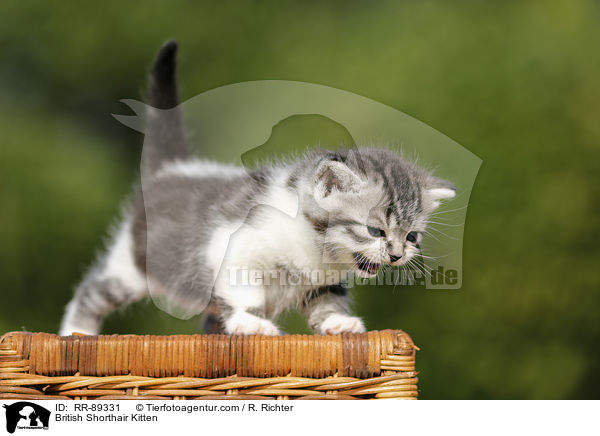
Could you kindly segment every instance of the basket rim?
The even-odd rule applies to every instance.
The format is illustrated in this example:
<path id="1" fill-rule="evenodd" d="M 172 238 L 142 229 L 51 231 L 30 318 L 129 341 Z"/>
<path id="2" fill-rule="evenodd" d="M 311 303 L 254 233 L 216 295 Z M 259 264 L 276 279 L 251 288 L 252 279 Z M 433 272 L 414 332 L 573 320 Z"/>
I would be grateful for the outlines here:
<path id="1" fill-rule="evenodd" d="M 232 336 L 218 334 L 178 335 L 101 335 L 89 336 L 81 335 L 61 336 L 40 332 L 36 333 L 19 331 L 5 333 L 0 339 L 0 369 L 15 360 L 28 361 L 28 373 L 50 376 L 79 374 L 89 376 L 113 376 L 129 374 L 137 376 L 163 377 L 180 376 L 212 378 L 236 375 L 246 377 L 258 377 L 291 376 L 321 378 L 333 375 L 354 377 L 363 379 L 383 374 L 387 371 L 414 369 L 414 356 L 417 349 L 409 335 L 401 330 L 383 330 L 363 333 L 334 335 Z"/>

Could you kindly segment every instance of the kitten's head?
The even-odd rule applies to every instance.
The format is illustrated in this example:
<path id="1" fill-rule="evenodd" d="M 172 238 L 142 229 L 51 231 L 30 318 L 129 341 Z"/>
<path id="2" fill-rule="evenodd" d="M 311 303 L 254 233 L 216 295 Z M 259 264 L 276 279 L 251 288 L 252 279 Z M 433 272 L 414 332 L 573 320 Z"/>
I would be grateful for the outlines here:
<path id="1" fill-rule="evenodd" d="M 311 185 L 313 198 L 321 210 L 329 216 L 324 235 L 325 247 L 334 258 L 341 262 L 352 262 L 359 276 L 370 277 L 376 275 L 381 264 L 396 265 L 405 264 L 418 253 L 429 216 L 433 210 L 439 206 L 441 201 L 455 197 L 455 189 L 451 183 L 435 177 L 425 170 L 403 159 L 391 150 L 380 148 L 361 148 L 327 153 L 321 157 L 312 176 Z"/>

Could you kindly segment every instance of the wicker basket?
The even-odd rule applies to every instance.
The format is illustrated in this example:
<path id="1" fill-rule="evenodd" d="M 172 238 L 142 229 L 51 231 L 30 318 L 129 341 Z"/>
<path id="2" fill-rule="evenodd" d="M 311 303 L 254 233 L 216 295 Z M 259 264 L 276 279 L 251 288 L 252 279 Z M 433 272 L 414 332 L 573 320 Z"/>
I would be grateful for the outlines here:
<path id="1" fill-rule="evenodd" d="M 5 334 L 0 341 L 0 398 L 5 399 L 381 399 L 385 398 L 416 399 L 418 394 L 415 367 L 415 345 L 407 334 L 397 329 L 364 333 L 323 336 L 293 335 L 271 336 L 182 335 L 164 336 L 113 335 L 109 336 L 72 336 L 64 337 L 43 333 L 14 332 Z"/>

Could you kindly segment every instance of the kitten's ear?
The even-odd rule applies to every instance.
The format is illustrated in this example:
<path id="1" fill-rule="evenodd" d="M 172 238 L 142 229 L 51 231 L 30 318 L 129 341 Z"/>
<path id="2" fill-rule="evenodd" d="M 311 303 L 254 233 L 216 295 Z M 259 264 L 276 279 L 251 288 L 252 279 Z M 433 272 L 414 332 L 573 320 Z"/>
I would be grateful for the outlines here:
<path id="1" fill-rule="evenodd" d="M 442 200 L 447 200 L 455 197 L 456 193 L 456 189 L 453 184 L 445 180 L 434 177 L 432 177 L 429 182 L 426 191 L 427 195 L 430 200 L 432 204 L 433 208 L 437 208 Z"/>
<path id="2" fill-rule="evenodd" d="M 324 198 L 328 197 L 332 194 L 339 193 L 358 192 L 359 188 L 363 183 L 360 177 L 353 172 L 346 164 L 338 161 L 327 160 L 321 163 L 317 168 L 316 172 L 315 195 L 318 198 Z"/>

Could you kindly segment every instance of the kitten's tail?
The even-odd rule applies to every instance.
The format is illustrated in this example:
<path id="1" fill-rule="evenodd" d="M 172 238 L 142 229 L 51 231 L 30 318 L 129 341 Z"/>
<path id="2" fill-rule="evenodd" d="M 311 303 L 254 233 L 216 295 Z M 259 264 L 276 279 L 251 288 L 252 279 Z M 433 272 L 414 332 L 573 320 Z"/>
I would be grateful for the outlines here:
<path id="1" fill-rule="evenodd" d="M 149 111 L 147 119 L 146 133 L 147 137 L 144 146 L 144 169 L 151 173 L 159 169 L 165 162 L 189 158 L 190 154 L 186 139 L 185 131 L 178 97 L 176 71 L 176 57 L 178 46 L 176 41 L 169 41 L 162 46 L 158 53 L 149 77 L 148 90 L 148 97 Z M 151 108 L 161 109 L 156 112 Z"/>

